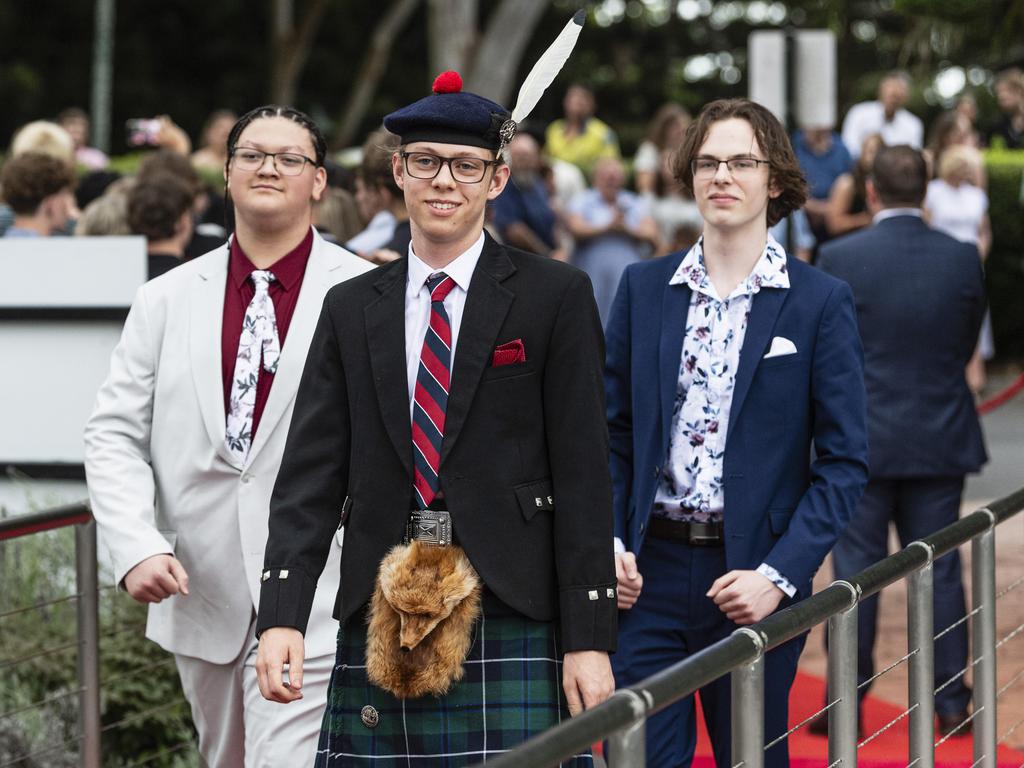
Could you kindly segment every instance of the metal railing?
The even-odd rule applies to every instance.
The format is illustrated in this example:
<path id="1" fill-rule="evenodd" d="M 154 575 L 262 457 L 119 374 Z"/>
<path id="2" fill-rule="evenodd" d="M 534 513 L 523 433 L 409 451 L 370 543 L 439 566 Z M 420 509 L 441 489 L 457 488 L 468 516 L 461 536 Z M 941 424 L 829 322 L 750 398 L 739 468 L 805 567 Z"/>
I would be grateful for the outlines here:
<path id="1" fill-rule="evenodd" d="M 971 541 L 972 611 L 963 619 L 972 623 L 973 712 L 957 728 L 972 727 L 974 767 L 996 768 L 996 749 L 1021 722 L 996 739 L 996 700 L 1024 677 L 1024 670 L 997 690 L 996 649 L 1023 632 L 1023 623 L 997 641 L 995 601 L 1024 583 L 1023 577 L 996 595 L 995 527 L 1024 510 L 1024 487 L 889 556 L 846 581 L 838 581 L 814 595 L 751 626 L 738 629 L 732 635 L 633 686 L 619 689 L 607 701 L 537 736 L 512 751 L 487 759 L 488 768 L 518 768 L 554 765 L 606 739 L 609 768 L 640 768 L 645 765 L 645 719 L 727 673 L 732 675 L 732 768 L 762 768 L 764 752 L 824 711 L 828 718 L 828 768 L 856 766 L 858 750 L 906 717 L 909 721 L 909 766 L 934 768 L 934 751 L 949 735 L 934 743 L 934 642 L 961 622 L 933 634 L 932 562 L 963 544 Z M 908 654 L 871 679 L 875 680 L 905 662 L 908 666 L 908 707 L 899 716 L 858 743 L 857 603 L 904 578 L 908 578 Z M 765 746 L 764 739 L 764 653 L 826 621 L 829 629 L 828 672 L 828 701 L 825 708 Z M 939 691 L 965 673 L 966 669 L 938 687 Z"/>
<path id="2" fill-rule="evenodd" d="M 76 641 L 33 650 L 26 656 L 0 659 L 0 669 L 12 668 L 20 663 L 77 648 L 77 684 L 65 690 L 49 693 L 41 700 L 0 711 L 0 722 L 78 695 L 78 732 L 70 739 L 52 738 L 42 747 L 0 759 L 0 767 L 42 764 L 57 750 L 78 749 L 78 764 L 84 768 L 101 768 L 101 737 L 141 717 L 153 715 L 156 711 L 185 705 L 184 699 L 163 703 L 157 708 L 128 714 L 116 722 L 103 724 L 101 720 L 100 639 L 100 593 L 113 592 L 113 585 L 99 585 L 96 526 L 86 501 L 44 511 L 0 520 L 0 543 L 42 532 L 74 526 L 75 552 L 75 590 L 72 594 L 26 606 L 19 606 L 0 614 L 0 619 L 15 617 L 30 611 L 46 610 L 54 606 L 72 601 L 76 603 Z M 116 675 L 127 677 L 148 673 L 173 661 L 169 655 L 165 659 Z M 185 742 L 157 754 L 150 755 L 134 765 L 143 765 L 172 753 L 195 747 L 194 742 Z M 102 637 L 111 637 L 125 631 L 143 632 L 138 622 L 104 631 Z"/>

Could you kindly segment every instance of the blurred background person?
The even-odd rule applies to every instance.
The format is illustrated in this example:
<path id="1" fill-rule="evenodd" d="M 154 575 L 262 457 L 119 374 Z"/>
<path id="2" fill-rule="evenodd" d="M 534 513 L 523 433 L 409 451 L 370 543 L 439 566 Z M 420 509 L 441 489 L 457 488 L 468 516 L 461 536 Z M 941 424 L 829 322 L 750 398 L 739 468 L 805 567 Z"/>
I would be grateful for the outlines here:
<path id="1" fill-rule="evenodd" d="M 835 180 L 829 195 L 825 216 L 827 233 L 830 239 L 871 225 L 872 217 L 867 204 L 866 182 L 877 151 L 885 145 L 879 134 L 872 134 L 865 139 L 853 168 L 852 172 L 843 174 Z"/>
<path id="2" fill-rule="evenodd" d="M 345 248 L 368 260 L 381 264 L 393 260 L 394 254 L 405 256 L 408 243 L 408 234 L 401 238 L 405 243 L 405 247 L 401 247 L 401 242 L 392 242 L 401 223 L 403 232 L 408 233 L 408 217 L 403 194 L 395 182 L 391 158 L 398 149 L 398 137 L 383 129 L 370 134 L 363 146 L 363 157 L 355 177 L 355 200 L 365 228 L 345 243 Z"/>
<path id="3" fill-rule="evenodd" d="M 769 228 L 769 233 L 786 251 L 805 263 L 811 263 L 817 241 L 813 233 L 804 209 L 796 209 L 788 216 L 779 220 L 776 224 Z M 792 222 L 793 239 L 790 243 L 789 228 Z"/>
<path id="4" fill-rule="evenodd" d="M 128 221 L 128 192 L 135 183 L 134 178 L 121 178 L 108 186 L 99 197 L 95 198 L 84 207 L 76 223 L 74 231 L 74 236 L 116 236 L 132 234 Z"/>
<path id="5" fill-rule="evenodd" d="M 619 158 L 620 154 L 617 136 L 611 127 L 596 117 L 596 102 L 592 88 L 581 83 L 573 83 L 567 90 L 563 100 L 563 118 L 554 120 L 547 128 L 545 152 L 551 157 L 574 164 L 589 176 L 597 161 L 603 158 Z"/>
<path id="6" fill-rule="evenodd" d="M 534 136 L 525 131 L 520 130 L 506 147 L 506 155 L 511 174 L 509 182 L 502 193 L 491 204 L 493 215 L 493 227 L 505 244 L 530 252 L 562 260 L 567 259 L 567 252 L 559 247 L 558 218 L 551 204 L 549 188 L 543 174 L 543 162 L 539 143 Z"/>
<path id="7" fill-rule="evenodd" d="M 937 177 L 944 153 L 954 147 L 977 147 L 974 134 L 969 120 L 957 110 L 950 110 L 939 115 L 931 125 L 929 140 L 925 153 L 925 158 L 928 163 L 931 177 Z M 976 167 L 977 174 L 969 181 L 980 187 L 986 186 L 984 176 L 984 165 L 980 164 Z"/>
<path id="8" fill-rule="evenodd" d="M 829 232 L 827 224 L 828 202 L 832 188 L 838 178 L 851 172 L 853 168 L 853 159 L 842 139 L 832 126 L 805 127 L 795 132 L 792 137 L 793 148 L 809 186 L 809 196 L 803 209 L 806 213 L 807 223 L 816 240 L 821 243 L 829 238 Z M 786 241 L 780 241 L 784 246 Z"/>
<path id="9" fill-rule="evenodd" d="M 194 189 L 180 178 L 169 173 L 151 175 L 133 185 L 127 195 L 127 219 L 132 234 L 141 235 L 146 237 L 148 278 L 152 279 L 181 264 L 185 256 L 185 248 L 192 238 Z"/>
<path id="10" fill-rule="evenodd" d="M 954 111 L 961 117 L 968 129 L 968 143 L 972 146 L 976 147 L 981 146 L 981 139 L 977 127 L 978 116 L 979 112 L 977 100 L 973 93 L 968 90 L 964 90 L 959 95 L 954 106 Z"/>
<path id="11" fill-rule="evenodd" d="M 606 323 L 621 275 L 626 266 L 651 255 L 659 246 L 657 226 L 650 215 L 647 201 L 635 194 L 625 190 L 625 170 L 619 158 L 600 159 L 594 167 L 593 186 L 570 203 L 567 220 L 568 230 L 577 242 L 571 259 L 573 264 L 587 272 L 592 282 L 602 324 Z"/>
<path id="12" fill-rule="evenodd" d="M 992 234 L 988 211 L 989 200 L 986 191 L 974 182 L 984 174 L 983 160 L 979 151 L 970 146 L 954 145 L 944 152 L 937 166 L 938 177 L 929 182 L 924 203 L 925 215 L 932 227 L 960 241 L 975 245 L 984 264 L 992 244 Z M 985 365 L 995 354 L 990 312 L 986 311 L 975 352 L 967 365 L 966 374 L 969 387 L 977 396 L 984 390 L 987 380 Z"/>
<path id="13" fill-rule="evenodd" d="M 904 108 L 909 98 L 911 80 L 905 71 L 894 71 L 886 75 L 879 84 L 877 100 L 854 104 L 847 113 L 842 126 L 842 138 L 853 159 L 857 159 L 867 138 L 872 134 L 880 134 L 886 146 L 905 144 L 917 149 L 922 149 L 924 136 L 923 123 L 918 117 Z"/>
<path id="14" fill-rule="evenodd" d="M 1010 149 L 1024 149 L 1024 71 L 1015 67 L 1000 73 L 995 82 L 994 90 L 999 108 L 1003 114 L 1000 120 L 989 132 L 987 138 L 989 145 L 995 147 L 1000 146 Z"/>
<path id="15" fill-rule="evenodd" d="M 16 131 L 12 139 L 10 149 L 7 156 L 8 160 L 26 152 L 36 152 L 50 155 L 65 163 L 70 167 L 74 168 L 74 143 L 70 135 L 56 123 L 41 120 L 27 123 Z M 7 203 L 0 202 L 0 235 L 1 237 L 14 221 L 14 212 Z M 77 216 L 77 209 L 69 213 L 69 220 L 58 230 L 70 232 L 73 228 L 73 221 Z"/>
<path id="16" fill-rule="evenodd" d="M 75 177 L 73 169 L 69 164 L 49 155 L 37 152 L 27 152 L 8 159 L 0 173 L 0 194 L 13 213 L 13 221 L 2 236 L 7 238 L 48 237 L 65 225 L 75 207 L 73 192 Z"/>
<path id="17" fill-rule="evenodd" d="M 210 174 L 221 175 L 227 164 L 227 140 L 231 130 L 237 120 L 237 116 L 232 110 L 220 109 L 211 113 L 204 124 L 200 137 L 200 147 L 192 153 L 191 158 L 192 165 L 204 175 Z"/>
<path id="18" fill-rule="evenodd" d="M 346 189 L 328 185 L 319 201 L 314 202 L 312 224 L 326 241 L 336 244 L 343 244 L 362 230 L 363 224 L 354 195 Z"/>
<path id="19" fill-rule="evenodd" d="M 681 144 L 687 127 L 692 120 L 688 111 L 677 103 L 669 102 L 660 107 L 648 125 L 646 138 L 638 148 L 633 162 L 634 184 L 637 191 L 640 195 L 658 196 L 659 178 L 671 153 L 675 152 Z"/>
<path id="20" fill-rule="evenodd" d="M 186 154 L 167 148 L 163 148 L 146 155 L 140 163 L 136 175 L 137 182 L 142 182 L 153 176 L 172 175 L 184 182 L 192 191 L 192 213 L 194 220 L 191 239 L 186 247 L 186 261 L 195 258 L 219 246 L 227 240 L 228 229 L 224 222 L 224 201 L 207 187 Z"/>
<path id="21" fill-rule="evenodd" d="M 78 165 L 90 170 L 99 170 L 105 168 L 109 165 L 109 158 L 104 152 L 97 148 L 88 145 L 90 128 L 90 120 L 87 112 L 77 107 L 73 107 L 63 110 L 57 117 L 57 124 L 66 130 L 74 142 L 75 161 Z"/>

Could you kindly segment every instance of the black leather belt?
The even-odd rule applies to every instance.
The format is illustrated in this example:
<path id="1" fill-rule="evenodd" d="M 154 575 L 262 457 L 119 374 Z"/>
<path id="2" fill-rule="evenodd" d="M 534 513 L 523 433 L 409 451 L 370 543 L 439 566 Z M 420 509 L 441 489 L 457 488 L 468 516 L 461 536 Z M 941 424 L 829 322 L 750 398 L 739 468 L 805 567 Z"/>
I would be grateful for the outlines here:
<path id="1" fill-rule="evenodd" d="M 648 523 L 648 535 L 660 539 L 677 540 L 684 541 L 693 546 L 700 546 L 715 547 L 724 545 L 724 525 L 721 521 L 709 522 L 678 521 L 663 517 L 651 516 Z"/>
<path id="2" fill-rule="evenodd" d="M 406 526 L 406 542 L 419 541 L 439 546 L 447 546 L 453 544 L 451 517 L 447 510 L 412 510 Z"/>

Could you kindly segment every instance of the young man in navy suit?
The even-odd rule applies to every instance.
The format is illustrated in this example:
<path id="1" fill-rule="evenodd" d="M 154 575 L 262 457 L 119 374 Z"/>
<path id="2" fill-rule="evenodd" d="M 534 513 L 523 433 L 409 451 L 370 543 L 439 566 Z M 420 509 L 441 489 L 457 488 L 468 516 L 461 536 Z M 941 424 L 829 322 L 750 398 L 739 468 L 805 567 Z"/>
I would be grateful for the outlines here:
<path id="1" fill-rule="evenodd" d="M 606 382 L 614 498 L 620 648 L 613 661 L 618 686 L 633 684 L 810 593 L 813 575 L 850 518 L 868 477 L 862 356 L 852 295 L 848 286 L 796 260 L 768 235 L 767 228 L 804 203 L 806 186 L 784 129 L 766 109 L 748 100 L 721 100 L 708 105 L 688 130 L 677 156 L 675 177 L 693 193 L 705 221 L 702 238 L 689 251 L 630 266 L 623 275 L 607 329 Z M 693 697 L 689 697 L 648 720 L 646 757 L 651 765 L 689 766 L 696 741 Z M 766 740 L 771 740 L 787 730 L 787 698 L 803 642 L 800 638 L 766 655 Z M 718 766 L 730 766 L 730 684 L 727 676 L 701 688 L 700 695 Z M 766 766 L 789 765 L 785 739 L 766 753 Z"/>
<path id="2" fill-rule="evenodd" d="M 987 458 L 978 415 L 964 372 L 976 343 L 985 308 L 984 278 L 977 248 L 929 228 L 920 215 L 928 178 L 925 161 L 920 152 L 904 145 L 882 149 L 875 158 L 867 197 L 874 214 L 874 226 L 828 244 L 821 252 L 820 268 L 848 283 L 857 297 L 858 323 L 864 339 L 871 453 L 870 482 L 849 527 L 837 543 L 832 557 L 836 579 L 845 579 L 886 556 L 890 521 L 894 522 L 904 546 L 958 520 L 965 474 L 978 471 Z M 942 734 L 958 728 L 966 717 L 970 692 L 959 673 L 968 663 L 967 624 L 959 623 L 966 611 L 959 556 L 955 550 L 934 562 L 935 631 L 957 625 L 935 645 L 936 710 Z M 858 682 L 863 683 L 873 676 L 873 653 L 878 596 L 866 599 L 858 611 Z M 956 733 L 970 733 L 969 724 Z"/>

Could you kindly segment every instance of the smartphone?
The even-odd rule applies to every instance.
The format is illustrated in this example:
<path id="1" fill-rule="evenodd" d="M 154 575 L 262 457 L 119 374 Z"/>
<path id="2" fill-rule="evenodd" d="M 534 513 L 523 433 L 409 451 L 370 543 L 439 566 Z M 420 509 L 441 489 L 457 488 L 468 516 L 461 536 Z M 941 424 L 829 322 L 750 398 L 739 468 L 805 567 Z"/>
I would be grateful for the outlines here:
<path id="1" fill-rule="evenodd" d="M 155 118 L 135 118 L 126 120 L 126 143 L 130 146 L 157 146 L 161 125 L 160 120 Z"/>

